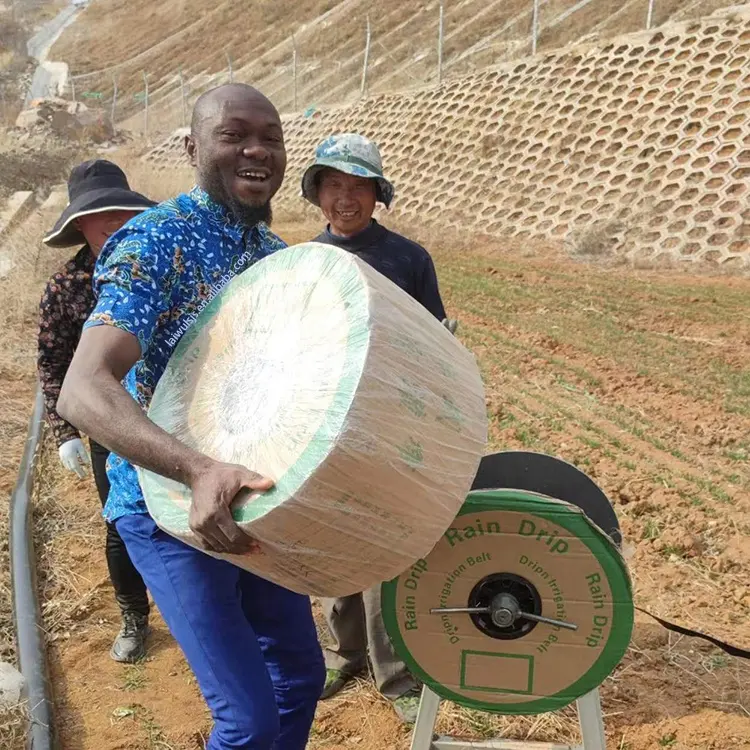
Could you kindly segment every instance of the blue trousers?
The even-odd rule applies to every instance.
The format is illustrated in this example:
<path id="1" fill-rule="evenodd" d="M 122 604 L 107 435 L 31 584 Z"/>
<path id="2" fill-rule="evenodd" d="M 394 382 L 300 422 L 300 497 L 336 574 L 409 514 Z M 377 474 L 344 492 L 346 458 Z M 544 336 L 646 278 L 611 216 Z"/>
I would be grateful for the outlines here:
<path id="1" fill-rule="evenodd" d="M 206 750 L 304 750 L 325 678 L 324 660 L 318 641 L 309 597 L 301 596 L 193 548 L 161 531 L 148 514 L 123 516 L 116 521 L 117 529 L 168 627 L 186 657 L 215 721 Z"/>

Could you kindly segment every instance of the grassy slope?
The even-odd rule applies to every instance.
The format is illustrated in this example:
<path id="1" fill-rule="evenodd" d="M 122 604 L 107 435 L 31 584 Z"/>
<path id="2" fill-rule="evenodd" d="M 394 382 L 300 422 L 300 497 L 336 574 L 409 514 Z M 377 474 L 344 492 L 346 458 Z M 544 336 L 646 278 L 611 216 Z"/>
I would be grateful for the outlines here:
<path id="1" fill-rule="evenodd" d="M 739 643 L 750 644 L 750 560 L 745 540 L 750 527 L 748 456 L 750 427 L 750 309 L 748 280 L 700 279 L 681 274 L 586 267 L 560 258 L 552 248 L 478 240 L 473 242 L 411 230 L 434 253 L 449 311 L 461 320 L 461 336 L 479 358 L 487 386 L 493 449 L 521 447 L 558 454 L 580 466 L 599 482 L 616 505 L 629 547 L 628 556 L 639 605 Z M 60 475 L 53 451 L 45 455 L 46 482 L 40 488 L 39 507 L 44 555 L 44 595 L 64 747 L 95 747 L 72 738 L 97 738 L 96 748 L 145 747 L 196 750 L 209 725 L 193 680 L 160 622 L 149 659 L 139 667 L 122 669 L 105 658 L 117 625 L 102 555 L 102 532 L 92 488 Z M 603 690 L 612 746 L 643 750 L 665 743 L 674 750 L 746 748 L 750 729 L 743 689 L 749 676 L 747 666 L 695 641 L 670 639 L 664 631 L 640 619 L 629 656 Z M 365 684 L 320 707 L 310 747 L 323 750 L 354 746 L 376 750 L 407 748 L 409 738 L 377 695 Z M 493 718 L 445 704 L 441 712 L 440 730 L 476 737 L 497 734 L 550 740 L 575 738 L 573 710 L 542 718 Z M 317 227 L 281 224 L 278 231 L 291 243 L 309 238 Z"/>
<path id="2" fill-rule="evenodd" d="M 292 6 L 283 0 L 258 0 L 250 6 L 224 1 L 210 9 L 198 0 L 168 0 L 156 4 L 138 0 L 100 0 L 90 5 L 52 48 L 51 59 L 65 60 L 74 75 L 93 74 L 75 83 L 80 96 L 95 90 L 111 101 L 114 73 L 118 83 L 118 112 L 121 119 L 139 113 L 138 119 L 127 122 L 129 126 L 140 130 L 142 105 L 135 98 L 144 92 L 143 71 L 148 73 L 151 104 L 150 132 L 169 130 L 182 124 L 178 69 L 184 70 L 189 104 L 203 88 L 227 79 L 227 52 L 231 55 L 237 78 L 258 84 L 283 111 L 293 109 L 291 34 L 296 34 L 299 56 L 298 108 L 350 99 L 359 93 L 363 57 L 365 16 L 369 13 L 373 36 L 368 82 L 369 91 L 391 91 L 434 82 L 436 74 L 437 2 L 414 4 L 385 0 L 373 6 L 363 0 L 295 0 Z M 457 0 L 446 3 L 444 61 L 446 75 L 459 74 L 529 53 L 531 0 Z M 553 22 L 577 4 L 577 0 L 546 0 L 540 11 L 540 51 L 552 49 L 593 34 L 605 38 L 640 29 L 645 23 L 646 0 L 596 0 L 553 26 Z M 700 15 L 731 4 L 725 0 L 662 0 L 656 5 L 655 24 Z M 313 23 L 327 11 L 332 12 L 325 23 Z"/>

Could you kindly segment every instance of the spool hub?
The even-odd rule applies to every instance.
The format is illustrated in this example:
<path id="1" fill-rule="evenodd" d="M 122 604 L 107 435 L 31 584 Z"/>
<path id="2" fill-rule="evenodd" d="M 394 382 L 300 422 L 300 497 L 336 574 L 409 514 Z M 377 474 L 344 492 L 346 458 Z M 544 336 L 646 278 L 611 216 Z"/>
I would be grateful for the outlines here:
<path id="1" fill-rule="evenodd" d="M 535 615 L 541 615 L 541 598 L 536 588 L 526 578 L 510 573 L 498 573 L 488 575 L 478 582 L 470 593 L 467 605 L 470 608 L 490 608 L 490 613 L 474 613 L 469 615 L 475 626 L 483 633 L 492 638 L 504 640 L 511 640 L 527 635 L 537 626 L 537 622 L 519 617 L 521 612 L 529 612 Z"/>

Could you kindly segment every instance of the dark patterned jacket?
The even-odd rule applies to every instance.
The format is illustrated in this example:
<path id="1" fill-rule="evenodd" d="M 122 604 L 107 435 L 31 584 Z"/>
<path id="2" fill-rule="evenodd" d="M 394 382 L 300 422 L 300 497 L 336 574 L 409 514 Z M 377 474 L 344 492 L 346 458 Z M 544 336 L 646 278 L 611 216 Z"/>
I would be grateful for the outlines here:
<path id="1" fill-rule="evenodd" d="M 354 254 L 409 294 L 440 321 L 447 317 L 441 297 L 434 263 L 428 252 L 421 246 L 379 224 L 375 219 L 371 219 L 370 225 L 354 236 L 345 238 L 332 234 L 329 226 L 313 241 L 333 245 Z"/>
<path id="2" fill-rule="evenodd" d="M 95 260 L 86 244 L 66 264 L 63 270 L 53 275 L 48 282 L 40 303 L 37 368 L 45 403 L 47 419 L 58 446 L 69 440 L 80 437 L 78 430 L 59 416 L 55 410 L 62 384 L 80 338 L 83 325 L 95 306 L 95 299 L 92 283 L 92 276 Z"/>

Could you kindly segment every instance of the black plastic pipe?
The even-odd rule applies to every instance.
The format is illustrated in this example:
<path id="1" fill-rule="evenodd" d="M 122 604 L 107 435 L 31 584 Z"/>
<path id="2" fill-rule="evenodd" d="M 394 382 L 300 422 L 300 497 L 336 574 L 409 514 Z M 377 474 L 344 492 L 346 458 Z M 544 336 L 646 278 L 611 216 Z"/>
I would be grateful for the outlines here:
<path id="1" fill-rule="evenodd" d="M 36 562 L 34 551 L 31 506 L 34 471 L 44 419 L 44 405 L 41 389 L 37 386 L 33 412 L 29 425 L 26 442 L 19 470 L 18 480 L 11 496 L 10 507 L 10 552 L 13 611 L 19 667 L 25 683 L 25 692 L 30 720 L 27 742 L 28 750 L 54 750 L 52 708 L 45 650 L 44 633 L 37 593 Z"/>

